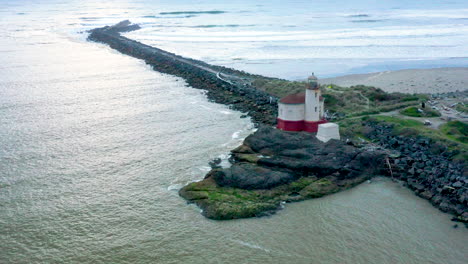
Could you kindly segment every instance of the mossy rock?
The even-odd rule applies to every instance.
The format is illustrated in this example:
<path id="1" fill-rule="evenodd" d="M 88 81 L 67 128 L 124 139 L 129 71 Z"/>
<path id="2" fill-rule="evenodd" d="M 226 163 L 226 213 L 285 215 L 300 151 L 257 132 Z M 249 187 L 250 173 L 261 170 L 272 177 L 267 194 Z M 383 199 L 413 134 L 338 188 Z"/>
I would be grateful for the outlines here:
<path id="1" fill-rule="evenodd" d="M 203 215 L 208 218 L 216 220 L 228 220 L 233 219 L 255 217 L 262 216 L 266 214 L 271 211 L 275 211 L 279 206 L 279 202 L 253 202 L 253 201 L 238 203 L 234 203 L 231 201 L 218 201 L 210 203 L 205 206 L 202 206 L 203 210 Z"/>
<path id="2" fill-rule="evenodd" d="M 250 154 L 254 154 L 255 152 L 248 146 L 243 144 L 231 151 L 233 153 Z"/>
<path id="3" fill-rule="evenodd" d="M 311 184 L 317 181 L 317 177 L 303 177 L 289 184 L 289 189 L 293 192 L 298 192 L 300 191 Z"/>
<path id="4" fill-rule="evenodd" d="M 259 154 L 240 154 L 234 153 L 233 155 L 235 159 L 241 162 L 247 162 L 256 164 L 256 163 L 262 158 L 257 155 Z"/>
<path id="5" fill-rule="evenodd" d="M 298 193 L 305 198 L 316 198 L 321 197 L 328 194 L 334 193 L 340 190 L 340 189 L 336 184 L 331 181 L 327 179 L 320 179 L 310 184 L 304 188 Z"/>

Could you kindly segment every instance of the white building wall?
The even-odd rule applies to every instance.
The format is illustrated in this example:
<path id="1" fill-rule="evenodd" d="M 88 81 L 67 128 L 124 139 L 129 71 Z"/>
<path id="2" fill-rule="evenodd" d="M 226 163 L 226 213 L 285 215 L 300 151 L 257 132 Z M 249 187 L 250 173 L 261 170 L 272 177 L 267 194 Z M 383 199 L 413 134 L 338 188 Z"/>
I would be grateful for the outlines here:
<path id="1" fill-rule="evenodd" d="M 287 104 L 279 103 L 278 106 L 278 118 L 289 121 L 300 121 L 304 120 L 304 114 L 305 108 L 304 104 Z"/>
<path id="2" fill-rule="evenodd" d="M 305 106 L 305 121 L 319 121 L 320 119 L 320 113 L 321 109 L 320 100 L 320 96 L 321 94 L 319 89 L 314 90 L 310 89 L 306 89 Z"/>
<path id="3" fill-rule="evenodd" d="M 320 102 L 320 109 L 321 109 L 319 118 L 321 118 L 319 119 L 323 118 L 325 112 L 324 107 L 324 100 Z"/>
<path id="4" fill-rule="evenodd" d="M 327 142 L 331 139 L 335 139 L 339 140 L 340 138 L 339 129 L 339 125 L 335 123 L 327 123 L 325 124 L 320 124 L 318 127 L 318 131 L 316 137 L 318 139 L 323 142 Z"/>

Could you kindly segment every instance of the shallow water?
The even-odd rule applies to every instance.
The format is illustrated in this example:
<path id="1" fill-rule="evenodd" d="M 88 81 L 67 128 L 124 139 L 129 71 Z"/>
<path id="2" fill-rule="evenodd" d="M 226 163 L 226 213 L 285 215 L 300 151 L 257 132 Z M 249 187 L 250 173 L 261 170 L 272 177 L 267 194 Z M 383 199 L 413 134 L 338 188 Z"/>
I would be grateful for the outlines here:
<path id="1" fill-rule="evenodd" d="M 85 42 L 85 34 L 78 34 L 86 27 L 75 23 L 76 17 L 80 19 L 109 14 L 100 24 L 121 20 L 126 12 L 142 12 L 138 2 L 121 1 L 116 4 L 96 4 L 91 2 L 57 1 L 39 5 L 32 0 L 5 3 L 0 10 L 0 58 L 0 241 L 0 263 L 282 263 L 463 263 L 467 256 L 467 228 L 454 229 L 449 217 L 397 184 L 381 179 L 345 192 L 319 199 L 288 205 L 273 217 L 219 222 L 204 218 L 197 207 L 187 204 L 177 194 L 177 189 L 191 181 L 200 180 L 209 169 L 208 162 L 215 157 L 227 158 L 228 151 L 238 145 L 245 136 L 252 132 L 250 120 L 238 118 L 242 115 L 226 107 L 208 102 L 202 91 L 187 87 L 182 79 L 152 71 L 140 61 L 117 53 L 103 45 Z"/>

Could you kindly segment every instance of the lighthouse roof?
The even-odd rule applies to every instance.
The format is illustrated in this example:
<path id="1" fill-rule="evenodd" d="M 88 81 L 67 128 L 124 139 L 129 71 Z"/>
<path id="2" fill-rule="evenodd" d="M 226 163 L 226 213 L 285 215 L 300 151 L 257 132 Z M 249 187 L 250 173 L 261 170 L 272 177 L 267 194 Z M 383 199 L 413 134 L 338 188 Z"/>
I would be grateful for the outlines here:
<path id="1" fill-rule="evenodd" d="M 285 97 L 281 98 L 279 102 L 285 104 L 304 104 L 305 102 L 305 92 L 300 92 L 302 93 L 292 94 Z"/>
<path id="2" fill-rule="evenodd" d="M 315 76 L 313 72 L 312 75 L 311 74 L 308 78 L 308 80 L 313 80 L 317 81 L 318 80 L 316 76 Z"/>

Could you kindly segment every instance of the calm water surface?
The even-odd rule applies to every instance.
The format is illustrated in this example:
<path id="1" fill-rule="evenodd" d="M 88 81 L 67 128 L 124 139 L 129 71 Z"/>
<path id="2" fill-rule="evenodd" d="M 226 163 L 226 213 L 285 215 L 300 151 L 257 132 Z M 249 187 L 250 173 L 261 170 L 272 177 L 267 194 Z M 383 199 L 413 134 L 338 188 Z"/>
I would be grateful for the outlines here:
<path id="1" fill-rule="evenodd" d="M 197 207 L 188 204 L 176 194 L 179 188 L 189 182 L 202 179 L 208 170 L 207 163 L 214 158 L 223 158 L 253 130 L 250 120 L 240 118 L 241 113 L 207 101 L 202 91 L 188 87 L 182 79 L 152 71 L 141 61 L 118 54 L 105 46 L 85 41 L 86 35 L 78 32 L 94 25 L 87 25 L 83 18 L 98 17 L 103 24 L 120 20 L 130 13 L 147 11 L 139 8 L 143 2 L 121 1 L 116 4 L 97 4 L 90 1 L 54 1 L 40 5 L 33 1 L 2 2 L 0 9 L 0 178 L 0 263 L 463 263 L 467 259 L 468 231 L 464 228 L 453 229 L 450 218 L 399 185 L 383 179 L 328 197 L 288 205 L 274 217 L 218 222 L 204 218 Z"/>

